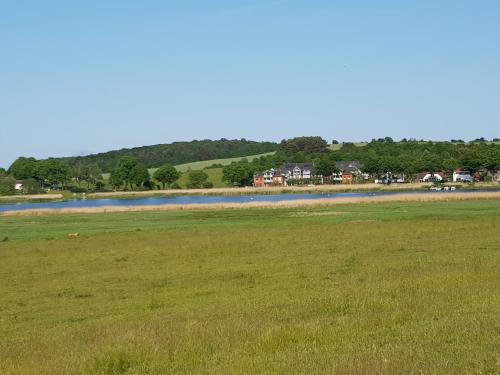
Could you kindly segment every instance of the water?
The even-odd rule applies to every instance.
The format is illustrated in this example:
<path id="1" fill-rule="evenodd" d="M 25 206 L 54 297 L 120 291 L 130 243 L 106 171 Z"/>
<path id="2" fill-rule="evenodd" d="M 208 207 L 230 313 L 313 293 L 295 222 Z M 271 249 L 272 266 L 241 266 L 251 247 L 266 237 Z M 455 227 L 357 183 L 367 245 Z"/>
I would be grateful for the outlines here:
<path id="1" fill-rule="evenodd" d="M 454 194 L 454 192 L 425 192 L 419 191 L 417 192 L 365 192 L 306 194 L 288 194 L 266 195 L 219 196 L 199 196 L 195 195 L 160 197 L 140 198 L 130 199 L 104 199 L 72 200 L 60 202 L 27 203 L 5 204 L 0 204 L 0 212 L 40 209 L 84 208 L 90 207 L 119 206 L 178 205 L 200 204 L 221 203 L 241 203 L 243 207 L 244 203 L 257 202 L 276 202 L 300 200 L 330 199 L 347 198 L 360 198 L 388 195 L 395 195 L 416 193 L 420 194 L 424 193 L 431 194 Z M 466 192 L 478 192 L 479 190 L 469 190 Z"/>

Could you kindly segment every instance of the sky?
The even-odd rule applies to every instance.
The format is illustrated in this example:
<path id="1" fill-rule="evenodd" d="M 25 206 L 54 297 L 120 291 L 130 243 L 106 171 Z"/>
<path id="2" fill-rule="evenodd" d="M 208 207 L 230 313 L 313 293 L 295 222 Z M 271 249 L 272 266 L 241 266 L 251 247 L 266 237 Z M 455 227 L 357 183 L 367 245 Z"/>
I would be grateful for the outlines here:
<path id="1" fill-rule="evenodd" d="M 196 139 L 240 138 L 277 141 L 295 136 L 320 135 L 327 140 L 360 141 L 383 137 L 443 140 L 500 137 L 500 0 L 353 0 L 349 1 L 291 0 L 80 0 L 0 0 L 0 167 L 7 167 L 19 156 L 49 157 L 82 155 L 129 147 Z"/>

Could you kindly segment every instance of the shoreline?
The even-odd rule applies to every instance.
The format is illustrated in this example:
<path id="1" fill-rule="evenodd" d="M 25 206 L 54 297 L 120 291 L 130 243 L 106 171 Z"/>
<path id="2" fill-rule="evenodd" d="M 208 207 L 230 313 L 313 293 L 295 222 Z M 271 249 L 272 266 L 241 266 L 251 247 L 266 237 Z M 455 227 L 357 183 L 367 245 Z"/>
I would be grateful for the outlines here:
<path id="1" fill-rule="evenodd" d="M 104 192 L 90 193 L 86 194 L 85 198 L 90 200 L 107 199 L 123 199 L 154 198 L 178 196 L 232 196 L 265 195 L 331 193 L 380 192 L 419 192 L 426 191 L 433 185 L 429 183 L 412 183 L 385 185 L 370 183 L 358 184 L 347 185 L 343 184 L 329 185 L 299 186 L 254 187 L 250 187 L 197 189 L 182 189 L 160 190 Z M 23 195 L 0 196 L 0 204 L 33 203 L 68 201 L 76 198 L 75 196 L 65 192 L 60 193 Z M 474 184 L 452 183 L 446 183 L 442 186 L 456 186 L 458 191 L 472 191 L 479 190 L 483 191 L 496 189 L 500 189 L 500 183 L 478 183 Z M 85 196 L 81 194 L 76 194 L 77 199 L 81 199 Z"/>
<path id="2" fill-rule="evenodd" d="M 420 194 L 416 193 L 403 194 L 392 196 L 383 196 L 352 198 L 330 198 L 311 200 L 306 199 L 302 200 L 273 202 L 226 203 L 193 204 L 177 205 L 111 206 L 78 208 L 46 209 L 37 209 L 17 211 L 7 211 L 0 213 L 0 217 L 27 216 L 39 216 L 65 214 L 95 214 L 129 212 L 162 211 L 201 211 L 231 209 L 296 208 L 330 207 L 349 204 L 387 203 L 432 202 L 436 202 L 474 200 L 500 200 L 500 191 L 493 192 L 439 193 L 434 194 L 424 193 Z"/>

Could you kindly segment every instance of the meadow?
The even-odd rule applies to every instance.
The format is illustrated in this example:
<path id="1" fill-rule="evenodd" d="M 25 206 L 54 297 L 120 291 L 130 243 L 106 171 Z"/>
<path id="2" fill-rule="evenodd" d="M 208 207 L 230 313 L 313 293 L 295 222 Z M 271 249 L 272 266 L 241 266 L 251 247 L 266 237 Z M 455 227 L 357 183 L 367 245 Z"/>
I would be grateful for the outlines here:
<path id="1" fill-rule="evenodd" d="M 246 374 L 262 373 L 415 374 L 492 374 L 500 372 L 500 200 L 442 202 L 398 202 L 317 207 L 288 207 L 195 211 L 135 212 L 99 214 L 77 214 L 14 217 L 0 216 L 0 264 L 0 374 L 167 374 L 171 373 Z M 68 239 L 68 233 L 80 233 L 77 239 Z"/>

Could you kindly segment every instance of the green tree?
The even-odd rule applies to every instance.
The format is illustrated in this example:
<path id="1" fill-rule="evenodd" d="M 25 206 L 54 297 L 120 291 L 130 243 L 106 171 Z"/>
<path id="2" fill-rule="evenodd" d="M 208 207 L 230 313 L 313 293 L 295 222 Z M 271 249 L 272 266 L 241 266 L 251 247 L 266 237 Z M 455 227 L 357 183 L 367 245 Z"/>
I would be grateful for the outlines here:
<path id="1" fill-rule="evenodd" d="M 162 184 L 164 190 L 166 186 L 171 187 L 169 186 L 178 180 L 181 174 L 175 168 L 175 167 L 169 164 L 166 164 L 156 170 L 153 176 L 154 179 Z"/>
<path id="2" fill-rule="evenodd" d="M 70 176 L 70 170 L 69 166 L 65 163 L 59 160 L 55 159 L 48 159 L 46 160 L 42 160 L 37 162 L 36 173 L 36 178 L 43 186 L 47 183 L 52 186 L 56 185 L 63 187 L 68 180 Z"/>
<path id="3" fill-rule="evenodd" d="M 3 168 L 0 168 L 0 177 L 5 177 L 7 175 L 7 171 Z"/>
<path id="4" fill-rule="evenodd" d="M 38 163 L 36 159 L 32 157 L 26 158 L 28 157 L 20 157 L 14 161 L 14 163 L 9 167 L 8 174 L 13 176 L 16 179 L 21 180 L 31 178 L 35 178 L 37 174 L 37 163 Z"/>
<path id="5" fill-rule="evenodd" d="M 146 187 L 150 188 L 150 176 L 148 170 L 145 165 L 141 163 L 137 163 L 132 169 L 130 175 L 130 181 L 138 187 Z"/>
<path id="6" fill-rule="evenodd" d="M 23 191 L 29 194 L 35 194 L 40 192 L 40 185 L 38 181 L 33 178 L 30 178 L 23 181 Z"/>
<path id="7" fill-rule="evenodd" d="M 201 171 L 190 171 L 188 175 L 188 180 L 187 187 L 191 189 L 198 189 L 208 185 L 206 185 L 208 179 L 208 175 L 205 172 Z"/>
<path id="8" fill-rule="evenodd" d="M 286 140 L 283 140 L 280 144 L 280 150 L 284 152 L 287 155 L 294 155 L 298 153 L 298 152 L 302 152 L 307 155 L 310 154 L 326 152 L 328 149 L 328 145 L 326 141 L 320 137 L 314 136 L 312 137 L 298 137 Z"/>
<path id="9" fill-rule="evenodd" d="M 16 182 L 14 178 L 10 177 L 3 177 L 1 178 L 0 179 L 0 195 L 11 195 L 15 194 L 15 184 Z"/>
<path id="10" fill-rule="evenodd" d="M 458 168 L 458 161 L 454 158 L 447 158 L 449 159 L 445 159 L 442 164 L 443 168 L 443 170 L 447 172 L 447 173 L 451 173 L 456 169 Z"/>
<path id="11" fill-rule="evenodd" d="M 338 168 L 336 166 L 336 161 L 330 158 L 321 158 L 316 164 L 316 173 L 325 176 L 330 176 L 334 173 L 338 172 Z"/>
<path id="12" fill-rule="evenodd" d="M 248 162 L 234 162 L 223 168 L 223 180 L 226 184 L 234 186 L 246 186 L 251 184 L 253 177 L 253 170 Z"/>
<path id="13" fill-rule="evenodd" d="M 111 175 L 110 182 L 115 187 L 119 187 L 123 184 L 126 190 L 129 186 L 131 190 L 134 182 L 138 179 L 137 172 L 138 172 L 136 168 L 139 163 L 138 159 L 128 156 L 122 156 L 119 160 L 116 166 Z"/>

